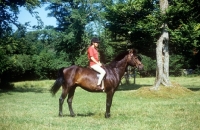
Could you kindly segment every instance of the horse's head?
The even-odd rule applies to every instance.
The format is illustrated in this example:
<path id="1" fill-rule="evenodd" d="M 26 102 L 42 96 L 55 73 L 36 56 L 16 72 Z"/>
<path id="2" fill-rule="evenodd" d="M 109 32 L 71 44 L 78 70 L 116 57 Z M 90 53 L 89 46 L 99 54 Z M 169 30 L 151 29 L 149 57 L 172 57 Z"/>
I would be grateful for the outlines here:
<path id="1" fill-rule="evenodd" d="M 142 70 L 144 66 L 143 65 L 140 60 L 135 49 L 130 49 L 129 52 L 127 60 L 128 65 L 133 66 L 134 68 L 134 66 L 140 70 Z"/>

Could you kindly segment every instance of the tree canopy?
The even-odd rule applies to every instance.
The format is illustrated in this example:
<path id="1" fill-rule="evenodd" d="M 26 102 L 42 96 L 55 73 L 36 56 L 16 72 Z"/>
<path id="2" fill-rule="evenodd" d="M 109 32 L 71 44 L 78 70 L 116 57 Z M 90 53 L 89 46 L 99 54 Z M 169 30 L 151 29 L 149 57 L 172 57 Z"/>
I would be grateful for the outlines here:
<path id="1" fill-rule="evenodd" d="M 99 37 L 101 42 L 100 50 L 101 58 L 105 64 L 111 61 L 114 55 L 129 48 L 136 48 L 142 55 L 146 71 L 140 74 L 146 76 L 155 76 L 155 71 L 156 65 L 151 63 L 155 63 L 155 56 L 156 40 L 157 40 L 161 30 L 162 23 L 167 21 L 170 40 L 169 38 L 170 68 L 170 74 L 175 75 L 180 75 L 180 69 L 185 68 L 189 68 L 196 69 L 199 73 L 200 65 L 200 41 L 200 14 L 199 10 L 200 4 L 198 0 L 187 1 L 181 0 L 169 0 L 169 7 L 164 16 L 160 15 L 159 1 L 155 0 L 84 0 L 78 0 L 74 1 L 70 0 L 53 0 L 49 1 L 43 0 L 0 0 L 0 75 L 1 81 L 7 80 L 11 81 L 16 80 L 35 79 L 54 78 L 56 74 L 57 69 L 61 67 L 66 67 L 73 64 L 87 66 L 86 50 L 90 43 L 90 39 L 94 36 Z M 22 24 L 18 21 L 19 7 L 24 7 L 38 20 L 38 24 L 32 27 L 36 30 L 28 31 L 29 23 Z M 42 4 L 48 4 L 46 10 L 50 11 L 47 17 L 55 17 L 57 21 L 57 27 L 45 26 L 38 15 L 36 8 L 44 5 Z M 19 28 L 15 32 L 12 28 L 13 24 Z M 9 79 L 3 78 L 9 75 L 13 75 Z"/>

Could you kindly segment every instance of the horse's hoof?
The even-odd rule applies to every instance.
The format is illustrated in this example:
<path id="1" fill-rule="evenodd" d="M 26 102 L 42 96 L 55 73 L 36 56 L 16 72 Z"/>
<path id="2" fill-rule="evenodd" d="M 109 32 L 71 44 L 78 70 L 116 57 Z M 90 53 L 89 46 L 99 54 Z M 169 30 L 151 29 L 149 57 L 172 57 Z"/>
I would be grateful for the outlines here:
<path id="1" fill-rule="evenodd" d="M 77 115 L 75 114 L 70 114 L 71 117 L 75 117 Z"/>
<path id="2" fill-rule="evenodd" d="M 105 113 L 105 118 L 110 118 L 110 113 Z"/>
<path id="3" fill-rule="evenodd" d="M 71 115 L 71 117 L 75 117 L 77 115 Z"/>
<path id="4" fill-rule="evenodd" d="M 63 117 L 63 114 L 59 113 L 58 115 L 59 117 Z"/>

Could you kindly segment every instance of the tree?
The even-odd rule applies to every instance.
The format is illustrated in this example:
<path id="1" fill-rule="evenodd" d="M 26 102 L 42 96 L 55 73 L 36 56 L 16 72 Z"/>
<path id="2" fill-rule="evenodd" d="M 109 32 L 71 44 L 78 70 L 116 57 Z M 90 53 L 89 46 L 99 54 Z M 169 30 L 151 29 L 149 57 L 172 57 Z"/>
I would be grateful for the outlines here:
<path id="1" fill-rule="evenodd" d="M 41 28 L 42 25 L 43 27 L 43 23 L 38 15 L 38 12 L 36 12 L 33 10 L 37 7 L 41 7 L 40 6 L 45 0 L 11 0 L 0 0 L 0 32 L 0 37 L 4 36 L 5 34 L 13 32 L 12 31 L 12 25 L 16 26 L 19 29 L 23 28 L 30 25 L 28 24 L 30 23 L 25 23 L 27 24 L 23 25 L 20 23 L 18 21 L 19 8 L 23 6 L 26 10 L 30 12 L 30 15 L 36 16 L 35 17 L 38 21 L 39 25 L 38 25 L 33 28 Z"/>
<path id="2" fill-rule="evenodd" d="M 6 70 L 8 69 L 10 64 L 14 64 L 10 61 L 10 56 L 13 56 L 13 54 L 22 52 L 22 48 L 20 47 L 24 46 L 22 40 L 24 39 L 20 39 L 21 35 L 24 35 L 26 31 L 26 25 L 21 25 L 18 21 L 19 7 L 20 7 L 24 6 L 30 13 L 35 15 L 36 17 L 37 15 L 37 13 L 33 11 L 36 7 L 40 6 L 41 2 L 40 0 L 26 0 L 28 1 L 20 0 L 0 0 L 0 51 L 1 55 L 0 62 L 1 63 L 0 67 L 1 69 L 0 74 L 1 74 Z M 17 34 L 18 35 L 17 37 L 14 33 L 13 35 L 12 25 L 14 25 L 18 27 Z"/>
<path id="3" fill-rule="evenodd" d="M 160 12 L 159 1 L 155 0 L 151 1 L 145 0 L 129 0 L 125 1 L 117 2 L 111 6 L 108 6 L 106 13 L 107 23 L 107 27 L 111 32 L 111 37 L 119 44 L 113 44 L 117 46 L 122 45 L 122 43 L 127 42 L 129 47 L 134 47 L 138 49 L 141 53 L 153 59 L 156 59 L 156 44 L 161 35 L 163 31 L 167 32 L 168 36 L 170 33 L 170 39 L 167 39 L 167 45 L 170 41 L 169 51 L 167 53 L 171 55 L 173 61 L 173 57 L 177 59 L 173 62 L 169 62 L 170 68 L 169 72 L 178 75 L 181 68 L 187 68 L 198 69 L 200 64 L 200 44 L 199 40 L 200 36 L 200 14 L 199 8 L 200 6 L 200 1 L 196 0 L 189 1 L 179 0 L 174 0 L 169 2 L 170 6 L 166 9 L 164 14 Z M 166 27 L 164 30 L 164 24 Z M 125 49 L 127 47 L 122 47 Z"/>
<path id="4" fill-rule="evenodd" d="M 198 0 L 184 1 L 186 0 L 174 0 L 170 2 L 170 5 L 168 10 L 166 14 L 169 28 L 170 36 L 170 55 L 181 55 L 183 56 L 182 61 L 184 61 L 182 68 L 189 69 L 197 69 L 200 64 L 200 36 L 200 9 L 199 11 L 200 5 L 200 1 Z M 180 60 L 179 63 L 181 62 Z"/>
<path id="5" fill-rule="evenodd" d="M 165 86 L 171 86 L 171 83 L 169 79 L 169 50 L 168 46 L 169 40 L 169 34 L 167 30 L 167 21 L 164 21 L 164 22 L 161 27 L 161 31 L 162 31 L 160 36 L 156 44 L 157 45 L 156 50 L 157 67 L 156 70 L 156 77 L 154 85 L 151 89 L 153 90 L 157 90 L 160 84 L 163 84 Z M 160 0 L 160 5 L 161 15 L 165 15 L 166 11 L 168 7 L 168 0 Z"/>
<path id="6" fill-rule="evenodd" d="M 84 0 L 86 1 L 80 0 L 73 1 L 71 0 L 62 0 L 58 1 L 52 1 L 50 5 L 46 8 L 51 11 L 48 16 L 54 17 L 56 18 L 58 26 L 56 30 L 60 32 L 59 39 L 61 40 L 57 43 L 56 48 L 57 52 L 62 51 L 68 53 L 72 61 L 74 65 L 78 59 L 79 61 L 79 57 L 81 57 L 86 54 L 86 48 L 89 46 L 91 37 L 94 36 L 94 32 L 92 33 L 86 32 L 86 29 L 87 25 L 93 25 L 90 23 L 96 20 L 98 21 L 101 16 L 100 14 L 104 7 L 105 0 Z M 100 37 L 99 33 L 98 35 L 97 33 L 98 37 Z"/>
<path id="7" fill-rule="evenodd" d="M 119 2 L 107 7 L 105 16 L 108 22 L 106 27 L 111 33 L 112 40 L 115 42 L 121 43 L 121 47 L 122 46 L 124 45 L 122 43 L 126 42 L 126 47 L 122 47 L 122 49 L 132 48 L 136 48 L 140 51 L 139 52 L 152 58 L 155 58 L 155 45 L 154 43 L 156 39 L 156 35 L 158 35 L 158 26 L 160 25 L 160 21 L 157 18 L 157 4 L 155 1 L 143 0 L 126 0 L 128 1 Z"/>
<path id="8" fill-rule="evenodd" d="M 165 13 L 168 6 L 168 1 L 164 0 L 160 0 L 160 9 L 161 14 L 157 14 L 159 13 L 159 8 L 157 8 L 157 1 L 151 1 L 151 2 L 146 0 L 140 1 L 139 0 L 133 1 L 129 0 L 131 1 L 125 1 L 121 3 L 119 3 L 113 6 L 108 9 L 108 16 L 107 18 L 111 21 L 109 24 L 109 28 L 117 35 L 122 36 L 126 38 L 129 37 L 128 32 L 130 32 L 130 39 L 132 46 L 137 46 L 140 50 L 140 51 L 144 50 L 143 52 L 147 54 L 151 54 L 154 47 L 154 42 L 156 39 L 156 37 L 158 37 L 156 50 L 157 66 L 157 73 L 155 83 L 153 89 L 158 89 L 158 87 L 161 83 L 167 86 L 170 85 L 169 76 L 169 53 L 168 48 L 169 36 L 167 30 L 167 24 L 165 20 Z M 159 30 L 161 30 L 161 34 L 159 37 Z M 162 25 L 161 27 L 160 29 L 160 25 Z M 164 21 L 164 23 L 161 22 Z M 143 46 L 140 45 L 142 44 Z"/>

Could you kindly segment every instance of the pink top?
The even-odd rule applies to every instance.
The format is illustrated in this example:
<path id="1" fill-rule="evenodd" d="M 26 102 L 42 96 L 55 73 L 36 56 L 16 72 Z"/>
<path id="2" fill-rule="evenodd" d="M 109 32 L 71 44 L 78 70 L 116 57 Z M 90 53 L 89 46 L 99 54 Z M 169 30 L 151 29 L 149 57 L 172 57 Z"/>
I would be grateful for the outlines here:
<path id="1" fill-rule="evenodd" d="M 93 58 L 97 61 L 99 61 L 98 54 L 98 52 L 94 47 L 90 46 L 87 51 L 88 61 L 89 59 L 89 65 L 91 66 L 95 64 L 97 64 L 91 60 L 91 57 L 95 57 Z"/>

